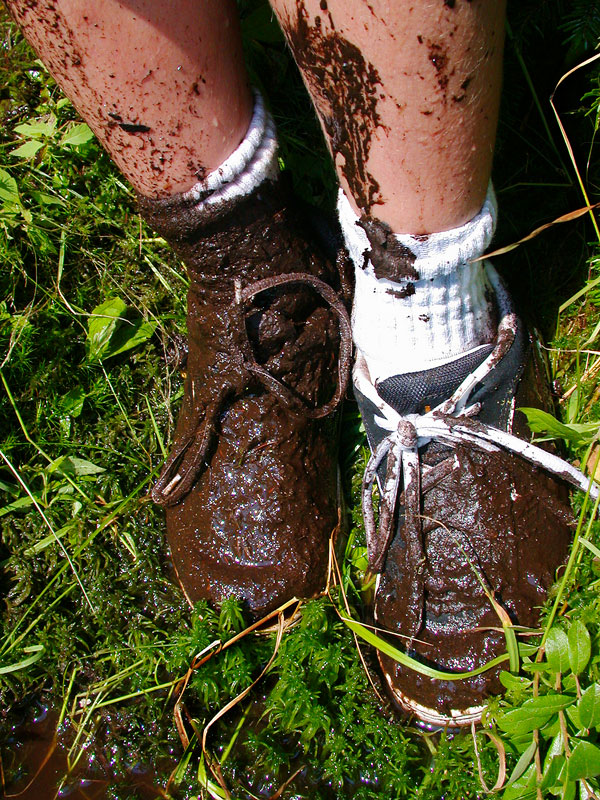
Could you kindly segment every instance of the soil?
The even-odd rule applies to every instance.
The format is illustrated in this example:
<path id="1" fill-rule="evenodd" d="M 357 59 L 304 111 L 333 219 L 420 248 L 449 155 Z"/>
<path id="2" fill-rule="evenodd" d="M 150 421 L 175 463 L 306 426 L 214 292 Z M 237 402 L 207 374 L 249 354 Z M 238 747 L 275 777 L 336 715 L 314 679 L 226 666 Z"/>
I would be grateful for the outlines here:
<path id="1" fill-rule="evenodd" d="M 39 709 L 36 717 L 17 726 L 8 738 L 1 752 L 3 774 L 7 776 L 18 769 L 18 775 L 5 786 L 3 798 L 17 797 L 21 800 L 50 800 L 56 797 L 67 797 L 71 800 L 107 800 L 115 795 L 108 789 L 117 781 L 120 787 L 129 792 L 133 791 L 139 800 L 155 800 L 164 793 L 155 785 L 155 775 L 151 769 L 142 769 L 137 765 L 132 765 L 131 771 L 118 779 L 106 760 L 98 753 L 98 758 L 90 759 L 90 749 L 78 765 L 69 775 L 68 762 L 69 739 L 73 740 L 73 731 L 67 731 L 62 735 L 57 735 L 58 712 L 46 709 Z"/>

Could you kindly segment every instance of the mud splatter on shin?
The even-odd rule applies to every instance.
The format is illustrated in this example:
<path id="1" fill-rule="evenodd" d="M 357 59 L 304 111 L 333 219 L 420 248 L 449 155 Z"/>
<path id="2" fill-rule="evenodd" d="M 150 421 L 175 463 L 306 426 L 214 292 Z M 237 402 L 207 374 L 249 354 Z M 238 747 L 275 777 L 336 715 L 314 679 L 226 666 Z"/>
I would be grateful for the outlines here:
<path id="1" fill-rule="evenodd" d="M 365 213 L 382 201 L 378 182 L 368 170 L 369 151 L 374 130 L 383 125 L 377 107 L 382 82 L 377 69 L 364 58 L 359 48 L 340 34 L 325 1 L 319 4 L 324 16 L 315 16 L 312 21 L 304 3 L 300 0 L 296 5 L 295 19 L 283 20 L 285 33 L 294 56 L 316 105 L 335 160 L 339 155 L 344 162 L 339 166 L 357 203 Z"/>

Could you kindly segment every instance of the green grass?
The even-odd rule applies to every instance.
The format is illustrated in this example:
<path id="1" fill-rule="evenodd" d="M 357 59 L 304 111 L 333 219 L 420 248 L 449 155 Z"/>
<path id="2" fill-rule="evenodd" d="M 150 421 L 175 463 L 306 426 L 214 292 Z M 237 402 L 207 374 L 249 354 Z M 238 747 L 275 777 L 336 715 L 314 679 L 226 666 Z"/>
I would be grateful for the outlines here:
<path id="1" fill-rule="evenodd" d="M 130 190 L 4 15 L 1 19 L 0 235 L 0 358 L 2 377 L 0 388 L 0 586 L 4 599 L 0 615 L 0 740 L 6 781 L 19 770 L 11 755 L 11 727 L 28 718 L 35 703 L 56 707 L 62 718 L 61 735 L 71 763 L 97 770 L 102 756 L 112 763 L 111 798 L 135 797 L 125 774 L 137 765 L 155 765 L 155 782 L 171 797 L 227 797 L 220 780 L 235 799 L 272 796 L 298 770 L 281 797 L 458 799 L 484 797 L 472 735 L 428 735 L 399 720 L 379 701 L 365 673 L 352 632 L 338 617 L 344 602 L 336 587 L 329 597 L 304 603 L 301 621 L 281 638 L 250 633 L 219 650 L 247 625 L 235 601 L 217 611 L 202 605 L 191 614 L 168 569 L 163 514 L 149 501 L 148 492 L 171 438 L 183 378 L 166 357 L 175 336 L 184 332 L 186 279 L 183 267 L 166 246 L 142 225 Z M 600 708 L 598 584 L 600 580 L 598 527 L 577 497 L 581 517 L 568 568 L 555 591 L 545 633 L 546 653 L 521 645 L 522 674 L 505 678 L 506 696 L 490 702 L 488 733 L 476 735 L 481 775 L 493 787 L 502 755 L 513 783 L 499 793 L 505 798 L 573 795 L 585 782 L 598 793 Z M 547 99 L 564 70 L 589 55 L 595 19 L 565 15 L 560 3 L 527 0 L 512 7 L 502 116 L 494 177 L 503 211 L 497 245 L 509 244 L 545 222 L 584 204 L 579 183 Z M 563 421 L 572 425 L 600 421 L 598 310 L 600 303 L 600 246 L 593 227 L 583 219 L 551 230 L 496 263 L 548 337 Z M 313 113 L 266 5 L 256 2 L 243 5 L 243 30 L 253 82 L 261 86 L 275 112 L 282 142 L 282 157 L 302 197 L 327 208 L 336 185 Z M 590 201 L 598 200 L 599 172 L 593 144 L 600 103 L 598 64 L 572 75 L 556 96 Z M 353 548 L 340 568 L 350 610 L 360 618 L 365 549 L 358 500 L 365 450 L 354 406 L 345 410 L 342 456 L 351 515 Z M 202 733 L 219 710 L 250 686 L 249 694 L 210 727 L 203 757 Z M 571 459 L 584 459 L 592 437 L 567 442 Z M 195 657 L 203 651 L 206 661 L 189 672 Z M 175 712 L 190 744 L 179 736 Z M 252 685 L 276 652 L 268 671 Z"/>

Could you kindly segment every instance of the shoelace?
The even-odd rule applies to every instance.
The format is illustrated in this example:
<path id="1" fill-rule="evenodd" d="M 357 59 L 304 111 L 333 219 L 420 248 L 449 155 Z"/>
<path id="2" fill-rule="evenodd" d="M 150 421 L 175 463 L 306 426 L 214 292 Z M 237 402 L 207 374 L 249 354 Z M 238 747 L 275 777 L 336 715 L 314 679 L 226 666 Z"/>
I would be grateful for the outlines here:
<path id="1" fill-rule="evenodd" d="M 482 364 L 465 379 L 449 399 L 427 413 L 400 415 L 386 404 L 375 420 L 379 427 L 390 432 L 381 442 L 369 459 L 363 479 L 362 501 L 369 565 L 373 572 L 381 572 L 394 531 L 394 517 L 400 496 L 404 495 L 403 512 L 407 563 L 413 566 L 414 574 L 407 579 L 411 594 L 408 607 L 417 610 L 408 635 L 415 635 L 422 625 L 425 559 L 420 509 L 422 495 L 461 466 L 452 455 L 433 466 L 421 467 L 419 450 L 433 440 L 450 445 L 466 444 L 488 452 L 508 451 L 585 491 L 595 500 L 600 489 L 577 469 L 559 457 L 504 431 L 473 419 L 480 411 L 480 404 L 467 405 L 474 389 L 494 368 L 508 352 L 515 338 L 518 323 L 508 294 L 497 274 L 489 274 L 495 289 L 501 318 L 496 346 Z M 379 467 L 387 457 L 386 474 L 380 488 L 379 525 L 375 523 L 372 489 Z"/>
<path id="2" fill-rule="evenodd" d="M 257 281 L 245 287 L 235 281 L 235 302 L 238 314 L 240 370 L 251 374 L 286 407 L 312 418 L 320 418 L 331 414 L 339 404 L 346 391 L 350 369 L 352 342 L 350 320 L 344 304 L 337 293 L 326 283 L 310 274 L 300 273 L 292 273 Z M 297 395 L 263 367 L 257 363 L 247 333 L 245 316 L 254 297 L 264 291 L 291 283 L 298 283 L 310 285 L 335 312 L 339 320 L 340 342 L 337 383 L 333 397 L 325 404 L 316 408 L 310 407 Z M 175 505 L 186 496 L 207 464 L 208 451 L 213 444 L 217 422 L 227 402 L 233 402 L 240 392 L 231 386 L 225 385 L 212 403 L 198 410 L 188 430 L 175 444 L 151 493 L 154 502 L 165 507 Z M 339 263 L 343 291 L 344 282 Z"/>

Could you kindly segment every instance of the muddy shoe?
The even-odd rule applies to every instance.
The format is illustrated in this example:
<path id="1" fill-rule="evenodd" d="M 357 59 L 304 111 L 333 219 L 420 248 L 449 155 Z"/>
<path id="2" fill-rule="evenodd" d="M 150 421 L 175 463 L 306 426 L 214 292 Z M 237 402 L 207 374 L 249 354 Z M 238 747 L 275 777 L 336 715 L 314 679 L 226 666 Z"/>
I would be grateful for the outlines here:
<path id="1" fill-rule="evenodd" d="M 528 443 L 529 433 L 521 407 L 548 408 L 547 376 L 535 346 L 512 309 L 510 298 L 490 263 L 486 263 L 487 277 L 495 292 L 499 323 L 497 340 L 477 352 L 435 369 L 389 377 L 373 385 L 365 363 L 359 358 L 354 371 L 355 390 L 373 454 L 364 476 L 363 499 L 370 567 L 377 575 L 374 609 L 375 625 L 388 632 L 388 641 L 415 659 L 446 673 L 468 672 L 507 652 L 501 616 L 517 625 L 537 628 L 539 610 L 568 551 L 572 529 L 566 482 L 587 489 L 587 479 L 555 455 Z M 507 663 L 471 678 L 458 680 L 433 679 L 405 667 L 382 653 L 377 653 L 389 692 L 396 704 L 430 726 L 460 726 L 479 720 L 486 696 L 501 691 L 498 674 Z M 378 528 L 374 522 L 372 488 L 377 479 L 381 497 Z"/>
<path id="2" fill-rule="evenodd" d="M 329 542 L 339 524 L 337 472 L 337 424 L 335 411 L 345 391 L 351 346 L 349 319 L 339 295 L 341 284 L 337 268 L 307 226 L 273 167 L 275 140 L 263 132 L 243 172 L 218 190 L 204 186 L 167 200 L 140 199 L 141 212 L 182 257 L 189 272 L 187 381 L 173 448 L 151 497 L 166 508 L 168 540 L 178 578 L 190 604 L 204 598 L 215 603 L 232 596 L 242 599 L 254 617 L 260 617 L 293 597 L 311 597 L 323 590 L 327 575 Z M 244 195 L 232 191 L 242 183 Z"/>

